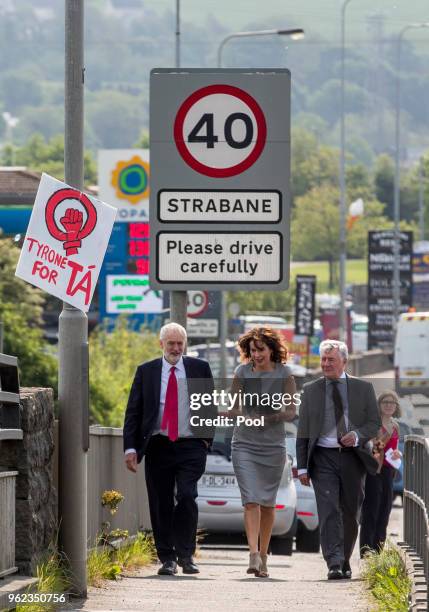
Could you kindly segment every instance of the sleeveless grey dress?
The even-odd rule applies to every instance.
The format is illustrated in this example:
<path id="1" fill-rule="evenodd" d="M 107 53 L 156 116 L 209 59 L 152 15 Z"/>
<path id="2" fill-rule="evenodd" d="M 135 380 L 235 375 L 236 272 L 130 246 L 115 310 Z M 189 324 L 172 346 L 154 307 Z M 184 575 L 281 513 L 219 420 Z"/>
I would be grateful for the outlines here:
<path id="1" fill-rule="evenodd" d="M 248 427 L 243 424 L 234 427 L 232 442 L 232 461 L 240 490 L 243 506 L 247 503 L 255 503 L 265 506 L 274 507 L 276 503 L 276 498 L 286 459 L 286 451 L 285 428 L 283 422 Z M 252 364 L 242 364 L 236 369 L 235 374 L 240 381 L 242 390 L 249 393 L 284 393 L 284 380 L 291 375 L 290 367 L 277 363 L 274 372 L 263 372 L 253 371 Z M 276 414 L 270 406 L 243 406 L 243 413 L 252 417 L 258 417 L 262 414 Z"/>

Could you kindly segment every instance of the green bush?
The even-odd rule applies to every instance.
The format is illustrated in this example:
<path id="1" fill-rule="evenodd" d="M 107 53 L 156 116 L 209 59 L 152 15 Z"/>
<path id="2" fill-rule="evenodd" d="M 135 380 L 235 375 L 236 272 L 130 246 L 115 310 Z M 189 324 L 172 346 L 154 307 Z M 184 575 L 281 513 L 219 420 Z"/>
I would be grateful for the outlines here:
<path id="1" fill-rule="evenodd" d="M 49 549 L 37 565 L 36 576 L 37 574 L 37 583 L 35 588 L 30 588 L 26 593 L 54 593 L 59 594 L 66 593 L 71 584 L 70 575 L 66 568 L 66 564 L 57 549 L 57 542 L 50 545 Z M 23 603 L 16 606 L 16 612 L 55 612 L 57 609 L 57 603 Z"/>
<path id="2" fill-rule="evenodd" d="M 108 332 L 105 327 L 97 328 L 91 335 L 89 343 L 90 359 L 90 407 L 91 421 L 104 426 L 121 427 L 123 423 L 124 414 L 131 385 L 137 366 L 144 361 L 160 356 L 159 340 L 156 334 L 144 328 L 139 331 L 134 331 L 129 328 L 126 318 L 119 318 L 116 326 L 113 331 Z"/>
<path id="3" fill-rule="evenodd" d="M 364 562 L 364 567 L 361 574 L 376 602 L 376 612 L 407 612 L 409 608 L 409 597 L 411 589 L 411 581 L 407 574 L 406 568 L 402 557 L 398 548 L 388 541 L 380 552 L 370 551 L 365 555 Z"/>
<path id="4" fill-rule="evenodd" d="M 0 244 L 0 320 L 3 324 L 4 336 L 4 345 L 3 349 L 5 353 L 18 357 L 18 361 L 21 386 L 44 387 L 52 387 L 56 392 L 57 386 L 57 361 L 49 345 L 44 341 L 41 329 L 43 307 L 45 303 L 45 297 L 43 293 L 31 285 L 15 277 L 15 271 L 20 251 L 14 242 L 10 239 L 1 239 Z"/>
<path id="5" fill-rule="evenodd" d="M 95 587 L 101 587 L 104 580 L 117 580 L 124 571 L 130 571 L 148 565 L 153 562 L 156 555 L 153 541 L 151 537 L 139 532 L 132 541 L 117 549 L 107 545 L 93 549 L 89 554 L 87 562 L 88 584 Z"/>

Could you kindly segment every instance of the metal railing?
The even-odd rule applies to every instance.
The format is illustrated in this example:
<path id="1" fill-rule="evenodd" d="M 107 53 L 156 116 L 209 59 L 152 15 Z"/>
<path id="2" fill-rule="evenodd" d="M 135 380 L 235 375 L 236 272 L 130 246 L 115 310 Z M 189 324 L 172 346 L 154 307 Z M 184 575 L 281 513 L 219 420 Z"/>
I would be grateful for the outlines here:
<path id="1" fill-rule="evenodd" d="M 9 439 L 22 439 L 20 406 L 19 387 L 18 362 L 16 357 L 11 356 L 0 353 L 0 440 Z"/>
<path id="2" fill-rule="evenodd" d="M 403 499 L 404 511 L 403 515 L 404 527 L 404 539 L 408 548 L 418 557 L 418 562 L 413 564 L 415 569 L 421 569 L 425 577 L 426 600 L 428 600 L 429 568 L 429 448 L 429 439 L 422 436 L 411 435 L 405 437 L 404 468 L 404 488 Z"/>

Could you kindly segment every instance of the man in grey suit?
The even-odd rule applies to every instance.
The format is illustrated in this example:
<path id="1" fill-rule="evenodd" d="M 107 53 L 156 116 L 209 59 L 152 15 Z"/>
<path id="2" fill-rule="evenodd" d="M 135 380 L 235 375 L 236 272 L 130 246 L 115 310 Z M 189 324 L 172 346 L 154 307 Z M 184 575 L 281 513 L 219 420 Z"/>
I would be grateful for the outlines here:
<path id="1" fill-rule="evenodd" d="M 300 409 L 297 444 L 297 457 L 298 477 L 303 485 L 309 486 L 311 479 L 315 492 L 319 517 L 322 552 L 328 567 L 328 579 L 351 578 L 350 560 L 357 537 L 361 507 L 363 502 L 366 472 L 375 473 L 378 465 L 370 449 L 369 441 L 376 436 L 380 426 L 380 421 L 374 389 L 370 383 L 347 375 L 345 369 L 348 357 L 347 344 L 334 340 L 324 340 L 320 346 L 321 366 L 324 376 L 305 385 Z"/>

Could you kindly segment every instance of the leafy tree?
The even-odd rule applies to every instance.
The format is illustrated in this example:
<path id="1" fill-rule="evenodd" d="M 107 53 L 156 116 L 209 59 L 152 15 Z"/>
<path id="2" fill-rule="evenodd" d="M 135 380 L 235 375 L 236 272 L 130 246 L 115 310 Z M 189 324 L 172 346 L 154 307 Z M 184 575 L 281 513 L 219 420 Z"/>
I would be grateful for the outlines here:
<path id="1" fill-rule="evenodd" d="M 304 196 L 297 199 L 292 217 L 292 252 L 295 260 L 327 260 L 329 264 L 329 288 L 333 289 L 336 282 L 336 264 L 339 258 L 339 190 L 326 184 L 307 192 Z M 388 228 L 391 224 L 388 219 L 383 216 L 383 205 L 375 200 L 365 201 L 365 212 L 363 217 L 357 221 L 347 236 L 347 251 L 349 256 L 358 257 L 365 257 L 367 249 L 367 233 L 369 229 Z M 346 202 L 352 202 L 349 195 Z"/>
<path id="2" fill-rule="evenodd" d="M 378 200 L 386 205 L 386 213 L 389 218 L 393 219 L 394 171 L 394 163 L 390 156 L 383 154 L 378 157 L 376 161 L 374 181 L 375 187 L 375 194 Z"/>
<path id="3" fill-rule="evenodd" d="M 4 333 L 4 352 L 18 357 L 21 385 L 35 387 L 39 386 L 57 388 L 57 362 L 49 347 L 44 340 L 40 328 L 44 297 L 41 291 L 14 276 L 19 254 L 19 250 L 10 239 L 1 239 L 0 244 L 0 319 L 3 323 Z"/>
<path id="4" fill-rule="evenodd" d="M 292 187 L 294 198 L 301 196 L 324 182 L 333 186 L 338 184 L 339 161 L 338 153 L 335 149 L 325 146 L 319 146 L 315 135 L 303 129 L 298 129 L 293 132 L 292 145 L 292 156 L 291 165 Z"/>
<path id="5" fill-rule="evenodd" d="M 43 293 L 38 289 L 15 276 L 15 272 L 20 252 L 16 244 L 9 238 L 0 239 L 0 304 L 8 304 L 13 305 L 13 310 L 25 321 L 25 325 L 33 327 L 42 324 L 42 317 L 43 307 L 45 300 Z"/>
<path id="6" fill-rule="evenodd" d="M 2 153 L 1 161 L 3 165 L 18 165 L 25 166 L 30 170 L 41 172 L 45 172 L 60 180 L 64 180 L 64 137 L 59 134 L 55 136 L 48 141 L 40 134 L 36 133 L 21 147 L 5 147 Z M 84 155 L 84 179 L 86 184 L 95 184 L 97 180 L 96 164 L 91 153 L 87 151 Z"/>
<path id="7" fill-rule="evenodd" d="M 126 318 L 120 318 L 114 330 L 109 332 L 103 327 L 98 328 L 91 334 L 89 343 L 90 359 L 90 407 L 91 421 L 98 424 L 116 427 L 122 426 L 125 409 L 131 385 L 137 365 L 144 361 L 161 356 L 158 337 L 153 333 L 144 328 L 137 332 L 129 329 Z"/>
<path id="8" fill-rule="evenodd" d="M 240 291 L 228 292 L 227 303 L 238 303 L 240 307 L 240 314 L 243 315 L 253 312 L 274 312 L 283 313 L 292 309 L 294 302 L 294 290 L 290 289 L 285 291 Z"/>

